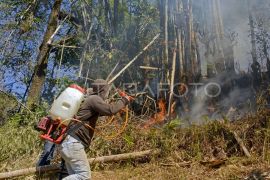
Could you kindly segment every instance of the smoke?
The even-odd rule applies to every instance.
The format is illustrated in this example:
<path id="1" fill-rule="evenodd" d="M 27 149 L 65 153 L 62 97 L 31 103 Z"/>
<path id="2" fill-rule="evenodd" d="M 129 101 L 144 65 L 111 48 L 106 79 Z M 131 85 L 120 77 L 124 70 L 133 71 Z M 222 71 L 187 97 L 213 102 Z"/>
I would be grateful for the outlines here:
<path id="1" fill-rule="evenodd" d="M 248 1 L 250 4 L 250 9 L 252 13 L 254 21 L 257 17 L 261 15 L 269 19 L 270 0 L 220 0 L 225 32 L 229 30 L 237 33 L 238 34 L 236 47 L 234 47 L 235 59 L 240 65 L 242 71 L 247 71 L 252 61 L 251 53 L 251 49 L 250 30 L 249 22 Z M 258 43 L 257 45 L 257 51 L 258 49 Z"/>
<path id="2" fill-rule="evenodd" d="M 251 60 L 251 53 L 250 55 L 251 49 L 250 37 L 249 34 L 250 34 L 249 29 L 248 9 L 247 0 L 221 0 L 221 5 L 222 15 L 224 24 L 225 34 L 229 30 L 237 33 L 238 37 L 237 38 L 237 43 L 234 48 L 234 54 L 236 62 L 238 62 L 241 70 L 247 71 L 249 66 L 250 66 Z"/>
<path id="3" fill-rule="evenodd" d="M 204 81 L 202 86 L 198 88 L 193 88 L 190 94 L 192 100 L 190 106 L 191 107 L 189 113 L 186 114 L 180 111 L 180 115 L 181 119 L 186 119 L 185 125 L 190 124 L 200 124 L 204 123 L 203 119 L 205 117 L 212 120 L 221 119 L 226 116 L 229 120 L 234 120 L 241 117 L 247 113 L 252 111 L 256 108 L 254 107 L 255 101 L 255 95 L 251 87 L 251 80 L 248 74 L 244 73 L 240 75 L 236 74 L 231 74 L 229 77 L 227 73 L 222 73 L 214 78 Z"/>

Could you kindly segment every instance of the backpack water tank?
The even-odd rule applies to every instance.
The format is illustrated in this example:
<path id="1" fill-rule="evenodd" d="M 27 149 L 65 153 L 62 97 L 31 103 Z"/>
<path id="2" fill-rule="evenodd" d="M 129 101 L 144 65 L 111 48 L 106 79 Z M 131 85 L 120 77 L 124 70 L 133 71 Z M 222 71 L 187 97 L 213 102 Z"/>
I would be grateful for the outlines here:
<path id="1" fill-rule="evenodd" d="M 77 85 L 71 85 L 71 86 L 65 89 L 60 95 L 53 103 L 51 108 L 49 111 L 49 115 L 53 120 L 60 119 L 64 125 L 68 125 L 69 124 L 71 120 L 76 114 L 84 97 L 85 90 L 79 86 Z"/>

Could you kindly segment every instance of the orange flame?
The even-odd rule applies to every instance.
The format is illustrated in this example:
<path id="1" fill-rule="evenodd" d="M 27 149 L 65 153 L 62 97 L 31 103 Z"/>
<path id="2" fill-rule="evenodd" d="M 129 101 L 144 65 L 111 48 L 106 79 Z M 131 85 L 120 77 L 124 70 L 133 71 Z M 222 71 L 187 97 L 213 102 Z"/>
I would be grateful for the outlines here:
<path id="1" fill-rule="evenodd" d="M 152 117 L 147 121 L 143 127 L 145 129 L 149 128 L 151 126 L 156 124 L 160 124 L 164 122 L 166 117 L 166 103 L 164 99 L 159 99 L 158 102 L 158 106 L 160 111 L 157 113 L 152 116 L 154 117 Z"/>

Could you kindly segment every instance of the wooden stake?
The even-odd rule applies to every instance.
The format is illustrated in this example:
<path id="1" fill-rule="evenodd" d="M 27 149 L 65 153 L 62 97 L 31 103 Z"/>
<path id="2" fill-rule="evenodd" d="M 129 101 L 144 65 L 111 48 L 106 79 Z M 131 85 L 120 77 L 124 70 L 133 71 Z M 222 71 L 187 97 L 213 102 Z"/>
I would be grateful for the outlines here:
<path id="1" fill-rule="evenodd" d="M 244 153 L 247 157 L 251 157 L 251 155 L 244 144 L 242 140 L 235 131 L 234 133 L 233 131 L 233 134 L 236 140 L 242 149 Z"/>
<path id="2" fill-rule="evenodd" d="M 160 153 L 161 151 L 158 149 L 154 149 L 156 150 L 149 150 L 137 152 L 128 153 L 115 155 L 107 156 L 100 157 L 94 158 L 89 159 L 89 163 L 92 164 L 99 163 L 114 162 L 131 159 L 139 158 L 144 157 L 150 155 L 156 155 Z M 0 180 L 4 179 L 17 177 L 20 176 L 25 176 L 29 175 L 34 174 L 40 175 L 48 172 L 56 172 L 60 170 L 60 164 L 55 164 L 57 165 L 51 165 L 38 167 L 34 167 L 25 169 L 22 169 L 14 171 L 2 173 L 0 173 Z"/>
<path id="3" fill-rule="evenodd" d="M 173 59 L 172 68 L 170 89 L 169 103 L 168 110 L 167 112 L 169 120 L 170 120 L 171 112 L 172 101 L 174 92 L 173 93 L 174 89 L 175 74 L 176 68 L 176 59 L 177 43 L 177 38 L 175 39 L 174 48 Z"/>
<path id="4" fill-rule="evenodd" d="M 47 42 L 48 46 L 49 45 L 51 44 L 53 39 L 58 32 L 61 28 L 66 20 L 68 16 L 65 17 L 65 18 L 59 25 L 51 36 Z"/>
<path id="5" fill-rule="evenodd" d="M 156 67 L 144 66 L 138 66 L 142 69 L 149 70 L 158 70 L 160 69 Z"/>
<path id="6" fill-rule="evenodd" d="M 113 74 L 120 63 L 120 61 L 118 61 L 118 62 L 114 67 L 108 76 L 107 75 L 106 81 L 108 81 Z"/>
<path id="7" fill-rule="evenodd" d="M 51 44 L 51 46 L 62 48 L 64 47 L 65 48 L 80 49 L 83 47 L 73 46 L 62 45 L 56 44 Z"/>

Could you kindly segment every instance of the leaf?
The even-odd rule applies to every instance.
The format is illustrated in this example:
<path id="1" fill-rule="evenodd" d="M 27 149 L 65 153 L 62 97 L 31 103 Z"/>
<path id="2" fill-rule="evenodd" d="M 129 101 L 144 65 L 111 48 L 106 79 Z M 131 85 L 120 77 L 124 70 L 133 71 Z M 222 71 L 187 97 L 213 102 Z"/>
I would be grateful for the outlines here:
<path id="1" fill-rule="evenodd" d="M 123 138 L 125 141 L 129 146 L 134 145 L 133 138 L 132 137 L 125 134 Z"/>

